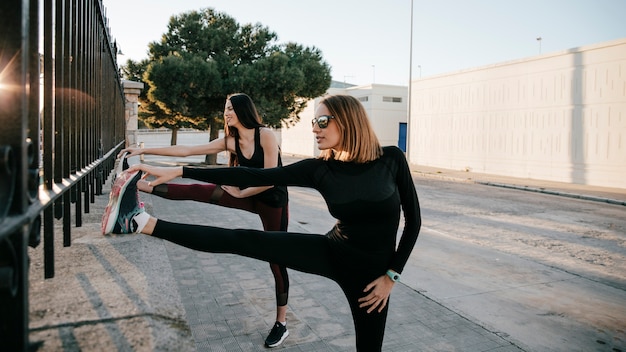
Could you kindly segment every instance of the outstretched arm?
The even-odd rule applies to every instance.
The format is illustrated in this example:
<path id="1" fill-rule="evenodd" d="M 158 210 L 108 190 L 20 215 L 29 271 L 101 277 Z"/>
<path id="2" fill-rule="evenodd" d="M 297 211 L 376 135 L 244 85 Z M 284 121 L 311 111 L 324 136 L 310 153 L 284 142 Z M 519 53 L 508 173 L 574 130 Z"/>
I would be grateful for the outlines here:
<path id="1" fill-rule="evenodd" d="M 150 176 L 156 177 L 156 179 L 150 182 L 149 185 L 154 187 L 160 184 L 166 183 L 178 177 L 181 177 L 183 173 L 183 167 L 158 167 L 152 166 L 145 164 L 137 164 L 132 166 L 128 170 L 128 172 L 140 171 L 144 172 L 143 178 Z"/>
<path id="2" fill-rule="evenodd" d="M 183 177 L 211 183 L 243 187 L 276 185 L 289 186 L 316 187 L 314 176 L 324 161 L 317 159 L 306 159 L 286 166 L 267 169 L 263 169 L 243 167 L 226 167 L 212 168 L 190 167 L 157 167 L 144 164 L 138 164 L 131 166 L 129 170 L 134 171 L 140 170 L 145 173 L 145 177 L 154 175 L 155 179 L 149 183 L 153 186 L 168 182 L 178 177 Z"/>
<path id="3" fill-rule="evenodd" d="M 165 147 L 149 148 L 126 148 L 120 151 L 117 157 L 121 157 L 125 153 L 129 153 L 127 157 L 144 154 L 151 155 L 171 156 L 184 157 L 194 155 L 202 155 L 215 154 L 227 150 L 226 145 L 225 137 L 224 137 L 213 140 L 207 144 L 190 146 L 184 145 L 177 145 Z"/>

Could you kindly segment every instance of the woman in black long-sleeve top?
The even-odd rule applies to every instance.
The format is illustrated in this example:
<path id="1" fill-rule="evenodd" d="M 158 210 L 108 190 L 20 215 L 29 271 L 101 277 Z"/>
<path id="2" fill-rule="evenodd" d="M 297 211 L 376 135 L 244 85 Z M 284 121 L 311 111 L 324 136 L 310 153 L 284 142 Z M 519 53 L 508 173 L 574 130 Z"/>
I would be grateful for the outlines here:
<path id="1" fill-rule="evenodd" d="M 372 129 L 363 106 L 352 96 L 336 95 L 327 97 L 320 102 L 312 122 L 314 135 L 321 153 L 319 158 L 303 160 L 287 166 L 267 169 L 237 168 L 204 169 L 188 167 L 158 168 L 143 164 L 130 167 L 127 177 L 119 177 L 119 197 L 111 201 L 109 213 L 118 215 L 114 233 L 126 233 L 139 232 L 157 237 L 197 250 L 219 253 L 232 253 L 284 265 L 293 269 L 326 277 L 337 282 L 347 297 L 355 326 L 357 351 L 379 351 L 382 345 L 390 293 L 405 265 L 416 242 L 421 224 L 419 203 L 405 156 L 397 147 L 381 147 Z M 287 185 L 315 188 L 321 193 L 337 222 L 325 236 L 301 233 L 232 229 L 169 222 L 149 216 L 138 203 L 134 185 L 141 176 L 141 172 L 157 177 L 151 184 L 157 185 L 181 176 L 209 182 L 239 186 Z M 402 210 L 405 220 L 403 232 L 396 249 L 396 237 Z"/>

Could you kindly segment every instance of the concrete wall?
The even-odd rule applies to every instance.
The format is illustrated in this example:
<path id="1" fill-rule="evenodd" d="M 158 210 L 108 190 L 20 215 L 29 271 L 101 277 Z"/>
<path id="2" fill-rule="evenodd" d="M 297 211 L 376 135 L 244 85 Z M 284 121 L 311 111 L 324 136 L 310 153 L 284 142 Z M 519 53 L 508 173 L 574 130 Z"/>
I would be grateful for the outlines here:
<path id="1" fill-rule="evenodd" d="M 475 172 L 619 188 L 626 188 L 626 39 L 623 39 L 515 61 L 414 80 L 412 84 L 411 117 L 409 128 L 408 154 L 410 164 L 434 166 L 451 169 L 470 169 Z"/>
<path id="2" fill-rule="evenodd" d="M 351 95 L 359 99 L 365 108 L 375 131 L 382 145 L 398 145 L 399 124 L 407 120 L 407 87 L 390 85 L 373 84 L 362 86 L 355 86 L 347 88 L 330 88 L 326 94 L 346 94 Z M 321 98 L 317 98 L 310 101 L 305 109 L 300 115 L 300 120 L 295 126 L 285 127 L 280 130 L 283 153 L 305 156 L 316 156 L 320 154 L 312 132 L 311 121 L 314 116 L 315 109 L 318 105 Z M 383 101 L 383 98 L 400 98 L 399 102 Z"/>
<path id="3" fill-rule="evenodd" d="M 139 129 L 136 133 L 137 144 L 141 147 L 145 148 L 162 147 L 166 147 L 171 145 L 171 130 L 163 128 L 164 129 Z M 177 145 L 200 145 L 209 143 L 210 136 L 208 131 L 202 131 L 190 129 L 182 129 L 177 132 Z M 144 160 L 157 160 L 166 159 L 184 162 L 195 162 L 197 163 L 204 162 L 206 156 L 198 156 L 182 157 L 177 159 L 145 155 Z M 218 163 L 227 163 L 227 153 L 223 152 L 217 154 Z M 219 137 L 223 136 L 223 130 L 220 130 Z"/>
<path id="4" fill-rule="evenodd" d="M 138 146 L 145 148 L 160 147 L 166 147 L 171 145 L 171 135 L 172 131 L 168 129 L 163 128 L 161 129 L 140 129 L 135 132 Z M 200 145 L 209 143 L 210 136 L 208 131 L 203 131 L 191 129 L 180 129 L 177 134 L 177 145 Z M 202 163 L 206 160 L 204 155 L 175 158 L 171 157 L 165 157 L 144 155 L 142 159 L 153 161 L 178 162 L 185 162 Z M 221 152 L 217 154 L 217 164 L 228 164 L 228 152 Z M 224 137 L 224 132 L 222 128 L 219 132 L 219 137 Z M 280 133 L 276 130 L 274 130 L 275 135 L 280 139 Z"/>
<path id="5" fill-rule="evenodd" d="M 314 116 L 315 110 L 318 105 L 321 98 L 317 98 L 308 102 L 307 106 L 301 114 L 299 122 L 292 126 L 286 126 L 280 129 L 279 131 L 281 138 L 281 148 L 282 152 L 288 154 L 312 157 L 318 156 L 319 152 L 312 132 L 311 121 Z M 326 92 L 329 94 L 337 94 L 342 93 L 346 90 L 331 88 Z"/>

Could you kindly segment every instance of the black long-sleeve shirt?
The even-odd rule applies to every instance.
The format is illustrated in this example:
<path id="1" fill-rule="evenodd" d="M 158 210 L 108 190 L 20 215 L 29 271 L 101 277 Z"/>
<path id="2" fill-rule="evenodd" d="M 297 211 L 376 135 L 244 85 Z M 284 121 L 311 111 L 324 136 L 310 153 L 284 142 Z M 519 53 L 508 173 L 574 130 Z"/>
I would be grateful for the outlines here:
<path id="1" fill-rule="evenodd" d="M 382 156 L 377 160 L 365 163 L 344 162 L 335 160 L 307 159 L 282 167 L 263 169 L 241 167 L 212 169 L 188 167 L 183 167 L 183 177 L 214 183 L 244 187 L 275 185 L 310 187 L 318 190 L 325 200 L 331 215 L 337 219 L 335 226 L 326 234 L 340 254 L 358 252 L 388 262 L 388 268 L 401 273 L 416 242 L 421 225 L 420 209 L 417 195 L 406 159 L 402 151 L 396 147 L 384 147 Z M 402 210 L 404 214 L 405 223 L 401 238 L 396 250 L 396 235 Z"/>

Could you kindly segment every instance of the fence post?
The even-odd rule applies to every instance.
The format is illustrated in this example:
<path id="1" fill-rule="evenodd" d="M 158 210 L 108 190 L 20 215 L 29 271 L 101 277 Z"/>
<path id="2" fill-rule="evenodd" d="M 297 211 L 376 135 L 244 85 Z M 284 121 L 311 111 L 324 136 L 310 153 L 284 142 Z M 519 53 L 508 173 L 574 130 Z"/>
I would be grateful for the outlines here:
<path id="1" fill-rule="evenodd" d="M 2 52 L 0 56 L 0 91 L 0 182 L 0 349 L 10 351 L 28 351 L 28 246 L 38 247 L 43 214 L 44 241 L 44 277 L 54 277 L 54 220 L 63 220 L 63 245 L 70 246 L 70 218 L 73 214 L 79 227 L 82 212 L 87 213 L 107 174 L 112 170 L 117 152 L 123 147 L 125 139 L 124 96 L 116 60 L 117 47 L 110 37 L 108 25 L 101 1 L 89 1 L 51 0 L 43 2 L 43 24 L 40 23 L 39 0 L 2 0 L 0 4 L 2 43 Z M 39 55 L 39 25 L 43 25 L 43 57 Z M 39 90 L 43 87 L 43 106 L 40 107 Z M 71 214 L 69 203 L 76 203 L 75 213 Z"/>
<path id="2" fill-rule="evenodd" d="M 33 101 L 38 101 L 39 77 L 37 48 L 38 30 L 38 18 L 38 2 L 34 0 L 5 0 L 0 3 L 0 12 L 3 18 L 0 22 L 0 31 L 3 43 L 0 58 L 0 88 L 2 97 L 0 101 L 0 173 L 2 175 L 0 189 L 0 232 L 0 339 L 3 349 L 11 351 L 25 351 L 28 347 L 28 264 L 27 249 L 29 233 L 36 217 L 28 216 L 29 204 L 34 201 L 29 191 L 31 163 L 29 157 L 30 138 L 38 139 L 37 130 L 28 132 L 30 127 L 37 123 L 38 108 L 32 105 Z M 31 123 L 33 116 L 36 120 Z"/>

